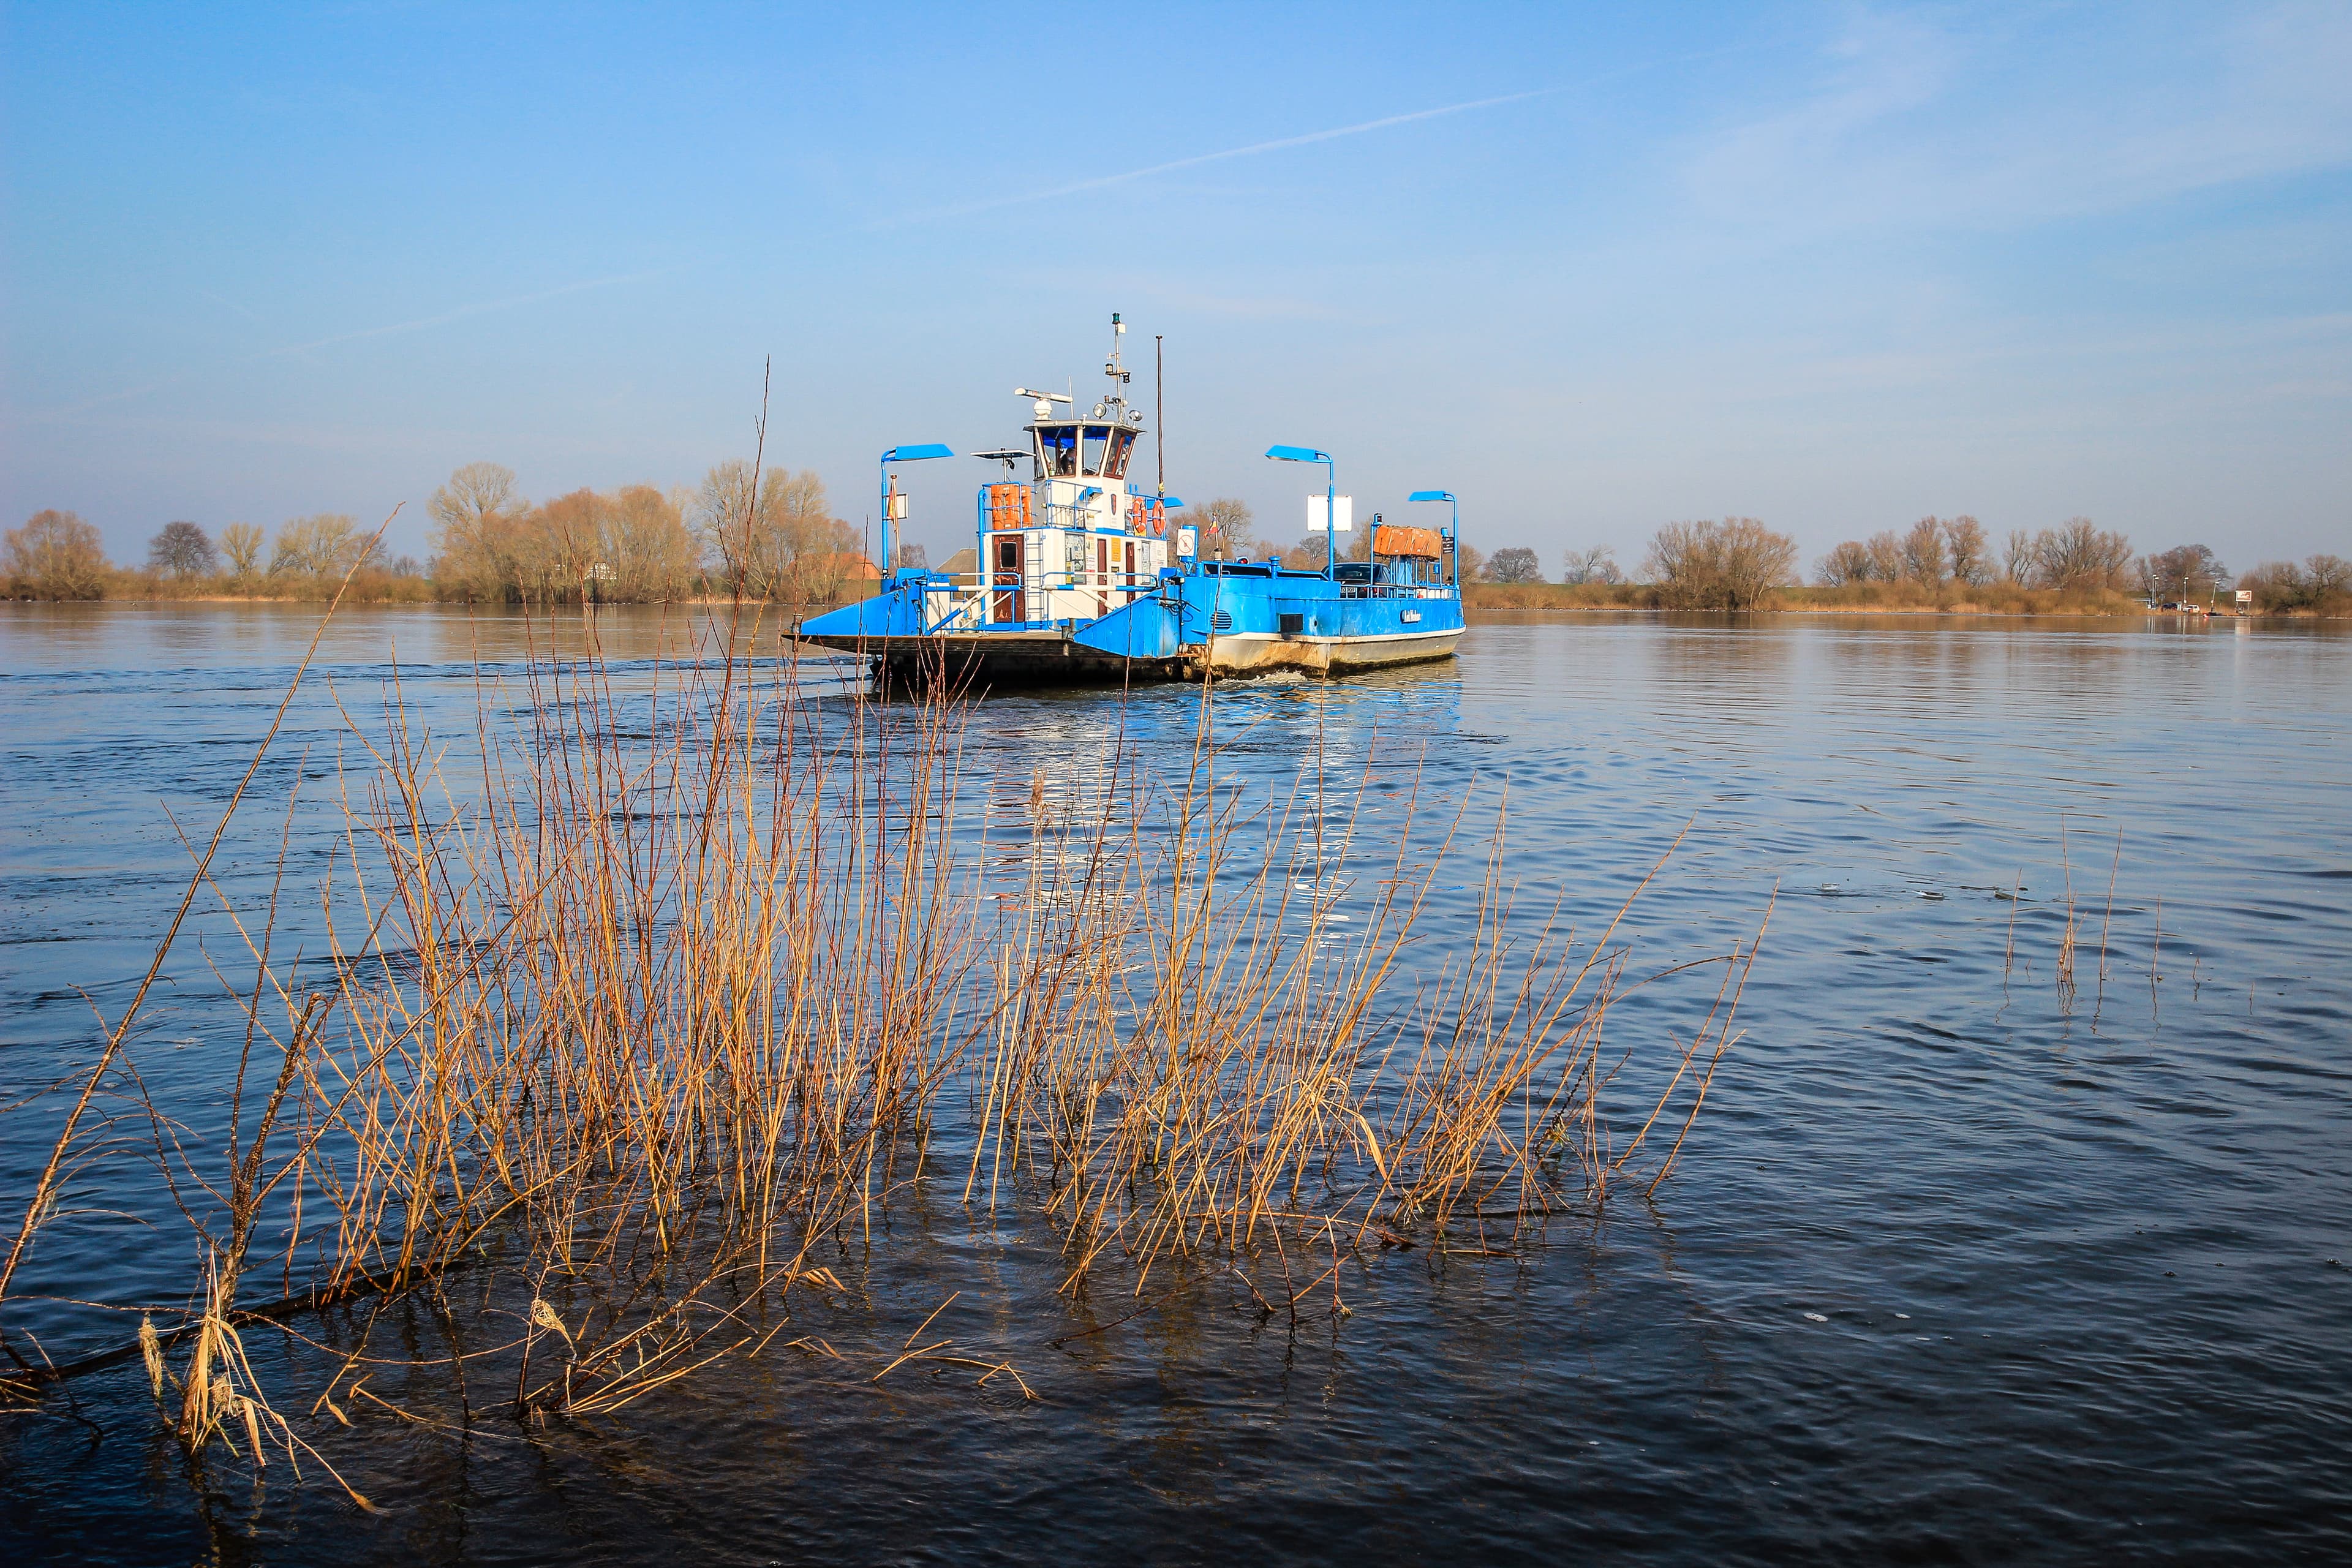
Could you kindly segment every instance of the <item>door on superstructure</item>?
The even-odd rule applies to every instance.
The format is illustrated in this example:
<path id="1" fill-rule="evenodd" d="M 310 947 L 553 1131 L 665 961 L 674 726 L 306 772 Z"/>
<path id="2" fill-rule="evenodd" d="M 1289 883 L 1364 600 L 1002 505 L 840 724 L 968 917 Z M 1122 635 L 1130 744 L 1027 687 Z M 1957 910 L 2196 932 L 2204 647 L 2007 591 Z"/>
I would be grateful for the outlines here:
<path id="1" fill-rule="evenodd" d="M 991 618 L 999 622 L 1019 622 L 1025 619 L 1024 613 L 1022 535 L 1007 533 L 994 536 L 992 582 L 995 588 Z"/>

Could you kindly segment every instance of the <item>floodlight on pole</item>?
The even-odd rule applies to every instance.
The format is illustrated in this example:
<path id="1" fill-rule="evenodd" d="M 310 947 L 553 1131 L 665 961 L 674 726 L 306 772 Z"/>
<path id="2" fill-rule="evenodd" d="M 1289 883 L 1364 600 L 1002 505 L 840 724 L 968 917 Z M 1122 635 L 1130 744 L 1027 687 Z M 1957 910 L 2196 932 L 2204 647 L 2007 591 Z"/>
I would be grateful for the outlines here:
<path id="1" fill-rule="evenodd" d="M 892 500 L 889 468 L 892 463 L 954 457 L 947 445 L 932 443 L 898 446 L 887 450 L 880 456 L 879 466 L 881 476 L 881 537 L 883 560 L 879 575 L 886 583 L 896 574 L 893 551 Z"/>
<path id="2" fill-rule="evenodd" d="M 1315 448 L 1295 446 L 1276 445 L 1269 447 L 1265 455 L 1270 459 L 1297 462 L 1323 463 L 1327 470 L 1327 506 L 1324 518 L 1327 550 L 1326 578 L 1336 576 L 1336 533 L 1337 530 L 1336 483 L 1335 466 L 1329 455 Z"/>

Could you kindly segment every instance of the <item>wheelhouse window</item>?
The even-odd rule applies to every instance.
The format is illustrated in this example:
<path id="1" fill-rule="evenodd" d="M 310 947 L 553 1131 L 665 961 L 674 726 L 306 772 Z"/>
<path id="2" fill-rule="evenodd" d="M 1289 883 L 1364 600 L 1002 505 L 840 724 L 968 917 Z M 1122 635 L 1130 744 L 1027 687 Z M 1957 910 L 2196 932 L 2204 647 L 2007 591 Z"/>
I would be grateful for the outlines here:
<path id="1" fill-rule="evenodd" d="M 1076 426 L 1056 426 L 1041 427 L 1036 430 L 1039 477 L 1073 477 L 1077 473 L 1078 432 Z"/>
<path id="2" fill-rule="evenodd" d="M 1136 437 L 1136 431 L 1120 427 L 1111 434 L 1107 465 L 1103 471 L 1107 477 L 1124 479 Z"/>
<path id="3" fill-rule="evenodd" d="M 1110 431 L 1109 426 L 1086 426 L 1083 429 L 1082 473 L 1089 477 L 1100 477 L 1105 473 L 1104 465 Z"/>

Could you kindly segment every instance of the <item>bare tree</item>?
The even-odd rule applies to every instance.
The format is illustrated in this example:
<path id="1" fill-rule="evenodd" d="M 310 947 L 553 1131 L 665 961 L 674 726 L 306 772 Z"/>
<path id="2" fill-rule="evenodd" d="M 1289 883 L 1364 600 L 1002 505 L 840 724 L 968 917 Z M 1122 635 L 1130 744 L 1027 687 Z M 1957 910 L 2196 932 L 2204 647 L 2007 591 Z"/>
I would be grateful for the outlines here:
<path id="1" fill-rule="evenodd" d="M 1485 568 L 1486 558 L 1482 552 L 1457 541 L 1455 546 L 1457 580 L 1465 583 L 1481 580 Z"/>
<path id="2" fill-rule="evenodd" d="M 1863 544 L 1870 563 L 1870 580 L 1888 583 L 1900 582 L 1906 574 L 1902 538 L 1892 531 L 1881 531 Z"/>
<path id="3" fill-rule="evenodd" d="M 1816 572 L 1820 582 L 1831 587 L 1874 581 L 1874 562 L 1866 546 L 1858 541 L 1847 541 L 1838 544 L 1817 563 Z"/>
<path id="4" fill-rule="evenodd" d="M 633 602 L 656 602 L 679 599 L 692 591 L 700 552 L 684 522 L 677 497 L 666 496 L 647 484 L 622 488 L 612 499 L 608 509 L 604 558 L 613 566 L 612 596 Z"/>
<path id="5" fill-rule="evenodd" d="M 604 497 L 585 487 L 541 504 L 526 521 L 521 575 L 527 598 L 563 602 L 586 596 L 590 572 L 604 557 L 610 504 Z"/>
<path id="6" fill-rule="evenodd" d="M 198 524 L 184 520 L 169 522 L 150 540 L 148 560 L 150 569 L 181 578 L 210 574 L 217 569 L 217 554 L 211 540 Z"/>
<path id="7" fill-rule="evenodd" d="M 1904 575 L 1911 580 L 1931 586 L 1939 585 L 1944 579 L 1947 564 L 1944 528 L 1940 519 L 1931 516 L 1918 521 L 1904 534 L 1901 544 Z"/>
<path id="8" fill-rule="evenodd" d="M 849 579 L 868 570 L 850 526 L 831 515 L 821 479 L 812 470 L 795 474 L 787 468 L 771 468 L 754 484 L 751 464 L 737 459 L 712 467 L 697 494 L 691 521 L 713 564 L 732 587 L 752 597 L 783 596 L 807 602 L 837 598 Z"/>
<path id="9" fill-rule="evenodd" d="M 2120 586 L 2132 558 L 2129 542 L 2122 533 L 2098 530 L 2091 519 L 2077 516 L 2055 529 L 2042 531 L 2033 542 L 2033 557 L 2039 580 L 2046 585 L 2065 589 L 2106 589 Z"/>
<path id="10" fill-rule="evenodd" d="M 726 580 L 730 590 L 758 596 L 765 595 L 765 584 L 752 579 L 757 555 L 751 545 L 759 531 L 757 487 L 751 464 L 734 458 L 709 468 L 697 493 L 690 515 L 690 528 L 704 547 L 707 560 Z"/>
<path id="11" fill-rule="evenodd" d="M 463 592 L 470 598 L 501 601 L 520 586 L 515 559 L 515 524 L 529 507 L 515 489 L 515 475 L 496 463 L 479 462 L 460 467 L 429 500 L 428 511 L 436 523 L 428 540 L 436 581 Z"/>
<path id="12" fill-rule="evenodd" d="M 37 513 L 21 527 L 0 537 L 9 574 L 23 590 L 49 599 L 83 599 L 102 597 L 108 568 L 99 531 L 72 512 L 50 509 Z"/>
<path id="13" fill-rule="evenodd" d="M 1506 547 L 1496 552 L 1486 563 L 1485 574 L 1487 580 L 1498 583 L 1521 584 L 1543 581 L 1539 559 L 1534 550 L 1523 547 Z"/>
<path id="14" fill-rule="evenodd" d="M 1201 555 L 1214 559 L 1252 559 L 1271 552 L 1271 546 L 1261 546 L 1255 537 L 1253 510 L 1243 501 L 1235 498 L 1221 497 L 1188 508 L 1171 519 L 1171 525 L 1190 525 L 1197 530 Z"/>
<path id="15" fill-rule="evenodd" d="M 2237 587 L 2252 592 L 2256 608 L 2268 612 L 2322 608 L 2336 600 L 2335 613 L 2342 613 L 2340 598 L 2352 585 L 2352 563 L 2331 553 L 2316 553 L 2302 564 L 2285 562 L 2265 562 L 2238 580 Z"/>
<path id="16" fill-rule="evenodd" d="M 1563 582 L 1570 584 L 1612 584 L 1622 581 L 1622 574 L 1608 546 L 1593 546 L 1581 551 L 1570 549 L 1565 556 Z"/>
<path id="17" fill-rule="evenodd" d="M 1798 556 L 1795 540 L 1772 531 L 1754 518 L 1665 523 L 1654 535 L 1643 571 L 1659 586 L 1669 607 L 1741 610 L 1754 608 L 1765 590 L 1790 581 Z"/>
<path id="18" fill-rule="evenodd" d="M 929 568 L 927 546 L 919 542 L 906 542 L 897 545 L 895 567 L 910 568 L 928 572 Z"/>
<path id="19" fill-rule="evenodd" d="M 2240 578 L 2237 586 L 2253 593 L 2256 608 L 2268 612 L 2303 608 L 2315 604 L 2318 597 L 2313 591 L 2310 579 L 2301 567 L 2293 563 L 2265 562 Z"/>
<path id="20" fill-rule="evenodd" d="M 2037 556 L 2033 536 L 2024 530 L 2011 530 L 2008 535 L 2003 560 L 2003 573 L 2007 582 L 2021 586 L 2032 586 L 2037 567 Z"/>
<path id="21" fill-rule="evenodd" d="M 370 564 L 382 554 L 380 543 L 360 531 L 355 519 L 348 514 L 322 513 L 289 521 L 278 530 L 277 544 L 268 570 L 272 574 L 308 574 L 319 575 L 340 575 L 358 564 Z"/>
<path id="22" fill-rule="evenodd" d="M 1963 514 L 1945 521 L 1943 524 L 1944 539 L 1951 576 L 1955 581 L 1970 585 L 1983 585 L 1990 577 L 1990 546 L 1984 528 L 1973 516 Z"/>
<path id="23" fill-rule="evenodd" d="M 2181 544 L 2163 552 L 2144 557 L 2138 564 L 2141 590 L 2159 597 L 2187 591 L 2193 593 L 2196 588 L 2231 576 L 2216 554 L 2203 543 Z"/>
<path id="24" fill-rule="evenodd" d="M 257 571 L 267 537 L 264 530 L 257 526 L 241 522 L 233 522 L 224 527 L 220 539 L 220 548 L 227 558 L 231 572 L 239 578 L 250 577 Z"/>

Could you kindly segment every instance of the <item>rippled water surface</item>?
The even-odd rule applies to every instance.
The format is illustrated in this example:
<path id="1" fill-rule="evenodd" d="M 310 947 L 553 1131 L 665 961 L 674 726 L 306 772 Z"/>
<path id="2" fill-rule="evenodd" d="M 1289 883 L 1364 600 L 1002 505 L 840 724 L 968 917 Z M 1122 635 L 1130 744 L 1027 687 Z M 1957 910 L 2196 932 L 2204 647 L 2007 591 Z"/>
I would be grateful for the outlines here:
<path id="1" fill-rule="evenodd" d="M 1373 826 L 1403 798 L 1476 802 L 1463 834 L 1484 842 L 1506 792 L 1505 863 L 1529 899 L 1591 930 L 1688 828 L 1629 933 L 1647 960 L 1709 950 L 1774 911 L 1732 1048 L 1672 1181 L 1551 1224 L 1539 1245 L 1487 1258 L 1379 1252 L 1345 1267 L 1347 1316 L 1291 1326 L 1212 1279 L 1123 1323 L 1128 1304 L 1068 1300 L 1050 1233 L 967 1211 L 942 1187 L 897 1214 L 821 1331 L 843 1362 L 777 1354 L 717 1370 L 614 1417 L 526 1436 L 512 1424 L 319 1436 L 383 1510 L 364 1517 L 314 1483 L 193 1495 L 133 1366 L 79 1380 L 74 1407 L 0 1421 L 0 1531 L 13 1561 L 707 1561 L 1139 1559 L 1550 1560 L 1583 1552 L 1674 1561 L 2338 1561 L 2352 1552 L 2352 636 L 2329 628 L 1780 617 L 1752 625 L 1530 615 L 1482 621 L 1453 663 L 1355 681 L 1237 685 L 1215 699 L 1232 788 L 1282 788 L 1317 754 Z M 314 623 L 297 608 L 0 607 L 0 1215 L 13 1226 L 57 1112 L 17 1102 L 82 1059 L 136 979 L 185 876 L 167 808 L 201 837 L 241 773 Z M 340 616 L 227 848 L 233 889 L 262 891 L 289 789 L 326 797 L 347 732 L 333 704 L 378 705 L 396 657 L 412 717 L 465 733 L 489 678 L 579 631 L 416 609 Z M 966 745 L 968 786 L 1100 777 L 1123 742 L 1152 767 L 1189 758 L 1195 696 L 1160 689 L 992 698 Z M 169 1211 L 62 1218 L 17 1284 L 58 1359 L 122 1339 L 125 1324 L 66 1300 L 185 1301 L 195 1254 Z M 194 948 L 176 957 L 136 1050 L 159 1095 L 197 1108 L 217 1092 L 219 1013 Z M 938 1330 L 1016 1363 L 1039 1400 L 946 1376 L 865 1379 L 940 1300 L 949 1267 L 963 1287 Z M 678 622 L 620 614 L 603 623 L 606 656 L 624 667 L 688 645 Z M 1466 863 L 1414 953 L 1436 963 L 1475 893 Z M 2070 887 L 2086 944 L 2070 997 L 2053 973 Z M 296 814 L 297 867 L 331 852 L 325 816 Z M 1638 1026 L 1689 1027 L 1664 1004 Z"/>

